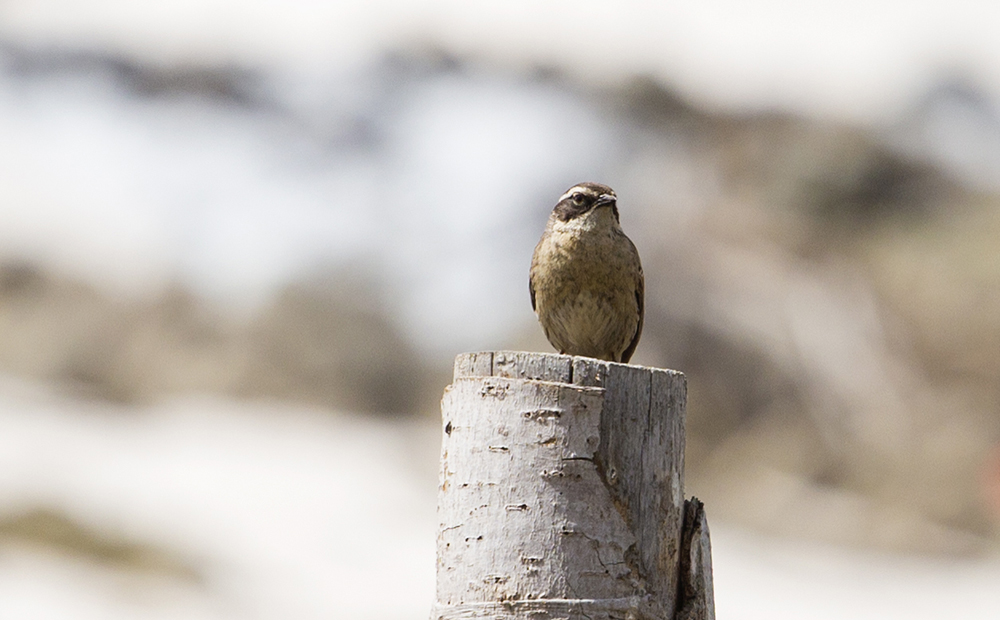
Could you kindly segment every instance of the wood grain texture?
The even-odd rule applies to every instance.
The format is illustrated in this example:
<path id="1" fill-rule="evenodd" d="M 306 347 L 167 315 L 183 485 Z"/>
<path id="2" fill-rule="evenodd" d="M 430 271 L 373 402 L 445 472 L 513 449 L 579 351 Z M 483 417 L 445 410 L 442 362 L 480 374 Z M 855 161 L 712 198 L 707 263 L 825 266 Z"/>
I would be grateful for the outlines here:
<path id="1" fill-rule="evenodd" d="M 477 353 L 467 353 L 461 354 L 456 357 L 454 368 L 454 377 L 479 376 L 492 376 L 493 352 L 479 352 Z"/>
<path id="2" fill-rule="evenodd" d="M 459 355 L 455 364 L 455 378 L 442 400 L 442 450 L 439 501 L 437 604 L 431 617 L 438 619 L 465 618 L 626 618 L 673 619 L 681 586 L 685 380 L 681 373 L 561 355 L 502 351 Z"/>

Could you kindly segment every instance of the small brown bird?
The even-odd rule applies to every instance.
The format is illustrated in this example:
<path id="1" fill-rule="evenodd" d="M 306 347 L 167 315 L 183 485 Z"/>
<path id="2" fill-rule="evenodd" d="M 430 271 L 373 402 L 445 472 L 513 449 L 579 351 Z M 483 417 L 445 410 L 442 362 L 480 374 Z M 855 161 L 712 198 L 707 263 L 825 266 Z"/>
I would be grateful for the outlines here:
<path id="1" fill-rule="evenodd" d="M 635 351 L 642 331 L 644 312 L 644 278 L 638 252 L 620 225 L 615 193 L 609 186 L 588 182 L 575 185 L 560 197 L 548 220 L 546 228 L 534 251 L 529 276 L 529 286 L 532 304 L 548 340 L 561 353 L 627 363 Z"/>

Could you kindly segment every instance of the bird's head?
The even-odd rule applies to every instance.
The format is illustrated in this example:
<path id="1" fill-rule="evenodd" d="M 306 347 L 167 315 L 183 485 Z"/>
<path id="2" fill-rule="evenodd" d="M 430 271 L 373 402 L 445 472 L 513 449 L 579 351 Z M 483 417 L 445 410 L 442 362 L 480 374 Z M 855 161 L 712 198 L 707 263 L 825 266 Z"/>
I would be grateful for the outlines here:
<path id="1" fill-rule="evenodd" d="M 600 211 L 605 207 L 610 207 L 615 222 L 619 222 L 619 215 L 616 202 L 617 198 L 615 192 L 608 186 L 601 184 L 588 182 L 575 185 L 564 193 L 559 199 L 552 213 L 553 217 L 563 222 L 568 222 L 582 218 L 587 219 L 595 219 L 601 217 Z"/>

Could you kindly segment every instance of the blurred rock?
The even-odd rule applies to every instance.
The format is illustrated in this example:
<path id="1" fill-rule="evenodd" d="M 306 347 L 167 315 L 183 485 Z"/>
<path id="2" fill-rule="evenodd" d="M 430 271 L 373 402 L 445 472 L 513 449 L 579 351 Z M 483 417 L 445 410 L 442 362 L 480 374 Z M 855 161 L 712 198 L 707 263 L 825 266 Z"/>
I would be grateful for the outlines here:
<path id="1" fill-rule="evenodd" d="M 134 541 L 115 533 L 101 531 L 78 522 L 63 512 L 45 507 L 36 507 L 29 510 L 0 517 L 0 546 L 27 545 L 38 547 L 79 558 L 94 564 L 126 572 L 147 574 L 178 579 L 198 583 L 202 578 L 197 569 L 189 562 L 181 559 L 173 553 L 150 543 Z"/>
<path id="2" fill-rule="evenodd" d="M 426 377 L 423 362 L 379 310 L 379 305 L 369 291 L 341 286 L 316 289 L 293 285 L 285 289 L 248 328 L 249 363 L 238 384 L 237 392 L 255 396 L 280 394 L 315 403 L 336 403 L 340 406 L 363 411 L 396 413 L 412 411 Z"/>
<path id="3" fill-rule="evenodd" d="M 413 413 L 423 404 L 429 369 L 374 302 L 363 305 L 344 301 L 365 298 L 371 292 L 344 284 L 292 284 L 269 305 L 247 321 L 212 309 L 178 285 L 151 299 L 116 298 L 92 286 L 61 278 L 23 261 L 0 265 L 0 370 L 49 379 L 89 396 L 125 403 L 142 402 L 186 392 L 215 392 L 259 398 L 287 399 L 329 407 L 393 414 Z"/>

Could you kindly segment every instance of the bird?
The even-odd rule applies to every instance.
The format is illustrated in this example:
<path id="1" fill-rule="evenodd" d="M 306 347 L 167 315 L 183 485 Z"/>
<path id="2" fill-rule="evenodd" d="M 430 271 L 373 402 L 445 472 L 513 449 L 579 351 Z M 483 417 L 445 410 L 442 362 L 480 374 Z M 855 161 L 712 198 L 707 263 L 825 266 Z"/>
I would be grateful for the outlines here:
<path id="1" fill-rule="evenodd" d="M 609 186 L 593 182 L 584 182 L 573 186 L 559 198 L 549 217 L 544 231 L 533 253 L 529 274 L 529 288 L 532 306 L 549 342 L 562 354 L 589 357 L 613 362 L 628 363 L 635 351 L 641 335 L 644 317 L 644 276 L 637 249 L 621 228 L 616 194 Z"/>

